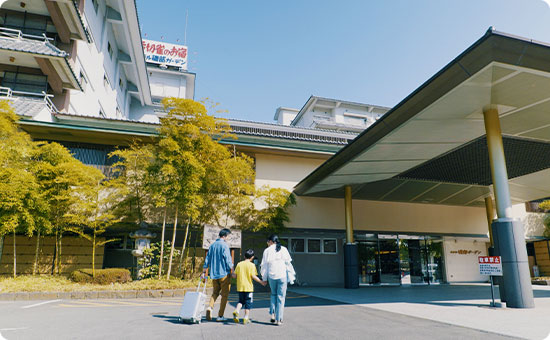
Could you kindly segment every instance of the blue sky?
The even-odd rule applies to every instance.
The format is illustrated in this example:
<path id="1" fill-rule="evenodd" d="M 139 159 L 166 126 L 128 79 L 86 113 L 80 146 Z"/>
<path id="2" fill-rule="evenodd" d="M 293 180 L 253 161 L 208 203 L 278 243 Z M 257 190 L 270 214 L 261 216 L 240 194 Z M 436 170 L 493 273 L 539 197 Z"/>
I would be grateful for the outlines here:
<path id="1" fill-rule="evenodd" d="M 220 103 L 220 108 L 228 110 L 222 117 L 270 122 L 278 106 L 301 108 L 310 95 L 314 95 L 392 107 L 409 94 L 484 34 L 491 25 L 497 30 L 550 43 L 550 6 L 542 0 L 405 0 L 393 1 L 331 0 L 225 1 L 221 0 L 167 1 L 137 0 L 142 33 L 148 39 L 183 43 L 186 9 L 189 14 L 187 33 L 190 71 L 197 73 L 195 99 L 208 98 Z"/>

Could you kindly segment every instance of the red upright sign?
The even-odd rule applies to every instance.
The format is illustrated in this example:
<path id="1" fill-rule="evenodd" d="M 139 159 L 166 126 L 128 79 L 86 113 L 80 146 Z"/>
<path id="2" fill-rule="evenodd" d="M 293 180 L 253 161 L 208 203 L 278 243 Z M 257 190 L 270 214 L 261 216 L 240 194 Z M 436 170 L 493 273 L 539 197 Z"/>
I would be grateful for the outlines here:
<path id="1" fill-rule="evenodd" d="M 479 256 L 478 259 L 479 266 L 479 270 L 481 275 L 502 276 L 502 272 L 501 257 L 499 256 Z"/>

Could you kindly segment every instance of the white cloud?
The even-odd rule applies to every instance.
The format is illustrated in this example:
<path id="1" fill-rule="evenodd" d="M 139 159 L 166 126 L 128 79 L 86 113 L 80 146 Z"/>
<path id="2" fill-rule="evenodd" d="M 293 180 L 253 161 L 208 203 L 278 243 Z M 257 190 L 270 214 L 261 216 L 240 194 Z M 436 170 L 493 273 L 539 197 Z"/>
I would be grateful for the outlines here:
<path id="1" fill-rule="evenodd" d="M 541 0 L 548 5 L 550 8 L 550 0 Z"/>

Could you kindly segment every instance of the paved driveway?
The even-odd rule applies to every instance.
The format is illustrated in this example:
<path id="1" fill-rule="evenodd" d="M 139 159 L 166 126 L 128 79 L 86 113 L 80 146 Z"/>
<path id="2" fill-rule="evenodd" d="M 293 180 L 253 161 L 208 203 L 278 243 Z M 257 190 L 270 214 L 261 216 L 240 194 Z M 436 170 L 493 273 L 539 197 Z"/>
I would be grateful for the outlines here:
<path id="1" fill-rule="evenodd" d="M 357 306 L 426 319 L 490 332 L 531 339 L 550 339 L 550 287 L 544 286 L 533 286 L 535 301 L 535 309 L 490 308 L 489 303 L 491 299 L 490 286 L 486 284 L 448 284 L 444 285 L 420 286 L 405 286 L 390 287 L 386 286 L 366 287 L 350 290 L 337 288 L 292 287 L 293 292 L 316 296 L 320 298 L 328 298 L 345 303 L 352 303 Z M 498 298 L 498 287 L 495 294 Z"/>
<path id="2" fill-rule="evenodd" d="M 224 323 L 214 322 L 204 322 L 199 325 L 182 325 L 176 320 L 182 299 L 74 300 L 34 301 L 0 302 L 0 334 L 6 339 L 163 339 L 169 338 L 188 339 L 362 339 L 370 338 L 387 339 L 405 338 L 410 339 L 436 338 L 441 339 L 505 339 L 506 337 L 494 334 L 408 316 L 343 303 L 298 293 L 289 292 L 285 314 L 285 324 L 281 326 L 270 325 L 268 312 L 269 294 L 265 292 L 255 293 L 254 308 L 251 313 L 253 321 L 250 325 L 236 324 L 230 321 Z M 236 295 L 232 294 L 230 298 L 230 304 L 236 304 Z M 227 306 L 226 317 L 230 316 L 233 307 Z"/>

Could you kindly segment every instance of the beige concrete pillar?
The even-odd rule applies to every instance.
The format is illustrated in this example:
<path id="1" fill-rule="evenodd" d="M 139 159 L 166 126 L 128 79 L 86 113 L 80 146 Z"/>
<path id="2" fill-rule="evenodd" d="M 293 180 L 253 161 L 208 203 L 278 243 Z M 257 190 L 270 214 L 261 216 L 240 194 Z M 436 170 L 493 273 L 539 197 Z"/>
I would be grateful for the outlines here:
<path id="1" fill-rule="evenodd" d="M 484 119 L 490 163 L 495 197 L 496 209 L 498 218 L 512 218 L 512 209 L 510 197 L 507 171 L 503 146 L 502 137 L 497 105 L 490 105 L 483 108 Z"/>
<path id="2" fill-rule="evenodd" d="M 346 242 L 349 244 L 354 243 L 353 228 L 352 204 L 352 194 L 350 185 L 346 185 L 344 188 L 345 192 L 344 200 L 345 206 L 345 215 L 346 237 Z"/>
<path id="3" fill-rule="evenodd" d="M 494 245 L 493 237 L 492 228 L 491 226 L 494 218 L 494 210 L 492 198 L 491 196 L 487 196 L 489 197 L 485 197 L 485 203 L 486 211 L 488 226 L 490 241 L 490 246 L 493 247 Z"/>

